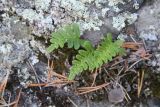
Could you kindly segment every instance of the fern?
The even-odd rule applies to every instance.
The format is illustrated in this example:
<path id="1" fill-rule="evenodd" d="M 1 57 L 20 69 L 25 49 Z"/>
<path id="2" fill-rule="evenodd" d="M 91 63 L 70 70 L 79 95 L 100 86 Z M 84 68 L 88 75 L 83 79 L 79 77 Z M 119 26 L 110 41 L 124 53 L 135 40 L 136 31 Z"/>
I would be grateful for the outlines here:
<path id="1" fill-rule="evenodd" d="M 82 45 L 85 45 L 86 43 L 86 41 L 79 39 L 80 37 L 80 33 L 79 26 L 76 24 L 72 24 L 70 25 L 63 27 L 65 28 L 59 29 L 56 33 L 55 31 L 52 35 L 52 37 L 50 41 L 52 43 L 47 49 L 48 52 L 51 52 L 56 49 L 60 47 L 61 48 L 63 48 L 65 43 L 67 43 L 69 48 L 75 47 L 73 48 L 76 49 L 80 49 L 78 48 Z"/>
<path id="2" fill-rule="evenodd" d="M 88 69 L 91 70 L 92 70 L 99 67 L 104 63 L 108 63 L 107 62 L 112 60 L 112 57 L 114 57 L 120 53 L 123 53 L 124 52 L 123 48 L 121 48 L 123 42 L 119 40 L 118 40 L 114 42 L 112 42 L 112 38 L 111 34 L 108 34 L 107 37 L 106 36 L 103 42 L 102 42 L 96 50 L 79 50 L 78 56 L 77 54 L 75 61 L 74 59 L 73 64 L 70 70 L 69 78 L 70 80 L 74 79 L 75 76 L 83 71 Z"/>
<path id="3" fill-rule="evenodd" d="M 62 29 L 58 30 L 58 31 L 53 33 L 50 42 L 52 43 L 47 49 L 48 52 L 52 52 L 54 50 L 60 48 L 58 47 L 63 48 L 65 43 L 67 43 L 69 48 L 79 49 L 80 47 L 80 46 L 84 48 L 79 50 L 78 49 L 78 53 L 76 56 L 75 60 L 73 60 L 72 64 L 73 64 L 70 70 L 69 77 L 67 77 L 71 80 L 74 79 L 76 75 L 88 69 L 91 70 L 95 69 L 101 66 L 102 64 L 112 60 L 112 57 L 114 57 L 119 54 L 124 53 L 124 51 L 122 47 L 121 49 L 122 43 L 122 41 L 118 40 L 114 42 L 112 40 L 112 35 L 110 34 L 107 35 L 99 46 L 95 49 L 92 45 L 90 41 L 80 39 L 80 32 L 79 28 L 77 24 L 72 24 L 67 26 Z"/>

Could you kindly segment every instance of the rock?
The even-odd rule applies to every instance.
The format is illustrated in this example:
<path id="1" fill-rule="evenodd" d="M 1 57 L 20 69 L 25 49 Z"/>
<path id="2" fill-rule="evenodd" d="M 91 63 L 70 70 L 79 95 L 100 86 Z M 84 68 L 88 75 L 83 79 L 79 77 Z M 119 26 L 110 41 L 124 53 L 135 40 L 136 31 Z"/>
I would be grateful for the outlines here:
<path id="1" fill-rule="evenodd" d="M 29 34 L 28 29 L 25 25 L 18 21 L 17 22 L 17 18 L 13 17 L 10 18 L 5 20 L 1 23 L 2 29 L 0 31 L 1 38 L 0 43 L 0 51 L 0 63 L 6 66 L 10 67 L 20 62 L 29 57 L 29 55 L 31 51 L 28 41 L 30 37 Z"/>
<path id="2" fill-rule="evenodd" d="M 131 24 L 132 24 L 137 20 L 138 16 L 136 13 L 130 14 L 132 13 L 126 12 L 123 13 L 118 15 L 119 16 L 113 17 L 113 22 L 112 23 L 114 28 L 115 28 L 119 31 L 123 30 L 121 29 L 124 28 L 126 25 L 126 23 Z"/>
<path id="3" fill-rule="evenodd" d="M 27 26 L 25 22 L 21 22 L 18 17 L 11 17 L 10 22 L 10 29 L 11 35 L 14 35 L 14 38 L 15 40 L 28 39 L 26 40 L 30 39 L 31 36 L 28 34 L 31 34 L 31 28 Z"/>
<path id="4" fill-rule="evenodd" d="M 147 101 L 148 107 L 159 107 L 160 105 L 160 99 L 156 98 L 151 98 L 153 99 L 148 99 Z"/>
<path id="5" fill-rule="evenodd" d="M 115 88 L 111 90 L 108 94 L 108 98 L 110 102 L 114 103 L 118 103 L 123 101 L 125 97 L 125 94 L 123 90 L 121 89 L 123 88 L 118 87 L 120 88 Z"/>
<path id="6" fill-rule="evenodd" d="M 42 10 L 47 11 L 48 10 L 51 3 L 51 0 L 44 0 L 46 1 L 42 0 L 35 0 L 35 8 L 38 10 Z"/>
<path id="7" fill-rule="evenodd" d="M 155 0 L 153 5 L 147 5 L 143 7 L 140 11 L 138 11 L 139 16 L 138 20 L 135 24 L 136 28 L 137 28 L 137 32 L 140 34 L 143 32 L 147 31 L 148 33 L 153 32 L 157 34 L 160 34 L 160 32 L 159 25 L 160 27 L 159 20 L 159 15 L 160 9 L 158 7 L 160 6 L 160 2 L 159 0 Z M 155 36 L 154 34 L 153 36 Z"/>
<path id="8" fill-rule="evenodd" d="M 131 1 L 121 0 L 118 1 L 114 0 L 110 0 L 106 1 L 100 0 L 89 0 L 91 1 L 83 0 L 76 1 L 70 0 L 53 0 L 55 1 L 50 0 L 46 0 L 45 2 L 42 0 L 33 0 L 35 1 L 29 0 L 18 0 L 10 1 L 6 0 L 8 1 L 4 1 L 1 3 L 7 7 L 5 8 L 10 8 L 12 9 L 12 13 L 16 12 L 16 14 L 24 19 L 29 21 L 29 24 L 33 29 L 32 33 L 38 36 L 47 35 L 51 35 L 49 34 L 58 28 L 64 26 L 65 24 L 72 23 L 74 22 L 79 24 L 80 25 L 81 33 L 82 34 L 86 31 L 92 31 L 92 30 L 96 31 L 101 30 L 101 28 L 103 24 L 107 24 L 105 20 L 107 18 L 112 19 L 112 17 L 116 17 L 118 15 L 117 14 L 133 10 L 138 10 L 139 8 L 134 9 L 136 8 L 134 6 L 140 7 L 143 2 L 143 0 L 129 0 Z M 125 27 L 124 22 L 126 19 L 125 17 L 122 22 L 123 27 L 122 28 Z M 110 25 L 109 28 L 114 26 L 116 25 Z M 115 19 L 113 23 L 118 19 L 113 18 Z M 121 30 L 121 28 L 118 28 L 118 30 Z"/>
<path id="9" fill-rule="evenodd" d="M 141 39 L 145 40 L 146 48 L 152 52 L 153 54 L 153 59 L 155 56 L 155 59 L 152 60 L 154 61 L 149 61 L 149 65 L 150 64 L 156 68 L 154 72 L 159 73 L 160 73 L 160 63 L 159 65 L 160 61 L 159 50 L 158 48 L 160 39 L 160 25 L 159 21 L 160 22 L 159 16 L 160 8 L 159 10 L 160 5 L 160 1 L 159 0 L 155 0 L 153 1 L 149 1 L 153 4 L 150 5 L 146 5 L 138 11 L 139 17 L 136 23 L 135 22 L 135 26 L 137 30 L 137 32 L 138 34 Z"/>
<path id="10" fill-rule="evenodd" d="M 123 0 L 125 1 L 127 5 L 119 5 L 119 7 L 121 10 L 121 12 L 129 11 L 129 12 L 133 13 L 140 9 L 143 4 L 145 0 Z"/>
<path id="11" fill-rule="evenodd" d="M 153 30 L 154 31 L 150 30 L 148 31 L 142 31 L 140 34 L 140 38 L 144 39 L 144 40 L 157 41 L 158 40 L 157 36 L 158 36 L 157 32 L 156 32 Z"/>

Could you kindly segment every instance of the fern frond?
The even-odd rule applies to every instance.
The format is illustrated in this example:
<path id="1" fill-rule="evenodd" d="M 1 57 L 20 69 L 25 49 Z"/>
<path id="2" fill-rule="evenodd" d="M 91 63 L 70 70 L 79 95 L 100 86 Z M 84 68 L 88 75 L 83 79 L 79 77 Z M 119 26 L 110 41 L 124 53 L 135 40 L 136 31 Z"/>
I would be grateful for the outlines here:
<path id="1" fill-rule="evenodd" d="M 70 70 L 69 78 L 70 80 L 74 79 L 76 75 L 87 69 L 92 70 L 101 66 L 102 66 L 103 63 L 107 63 L 107 62 L 112 60 L 112 57 L 114 57 L 120 53 L 123 53 L 121 47 L 123 42 L 119 40 L 118 40 L 114 42 L 112 42 L 112 38 L 111 34 L 108 34 L 106 38 L 104 40 L 99 46 L 96 50 L 79 50 L 79 52 L 72 64 L 73 64 Z"/>
<path id="2" fill-rule="evenodd" d="M 70 25 L 63 27 L 65 28 L 59 29 L 56 33 L 55 31 L 52 35 L 52 37 L 50 41 L 52 43 L 47 49 L 48 52 L 51 52 L 56 49 L 60 47 L 63 48 L 65 43 L 67 43 L 69 48 L 75 47 L 73 48 L 77 49 L 81 46 L 81 42 L 83 45 L 83 42 L 79 39 L 80 37 L 80 33 L 79 26 L 76 24 L 72 24 Z"/>
<path id="3" fill-rule="evenodd" d="M 123 54 L 125 49 L 121 48 L 122 44 L 122 41 L 118 40 L 114 42 L 112 40 L 112 35 L 110 34 L 109 33 L 98 47 L 96 50 L 92 45 L 90 41 L 80 39 L 80 30 L 78 25 L 77 24 L 73 24 L 66 26 L 62 29 L 58 30 L 58 31 L 53 33 L 52 36 L 51 41 L 50 39 L 51 44 L 47 49 L 48 52 L 51 52 L 59 47 L 61 48 L 65 47 L 64 46 L 66 42 L 69 48 L 75 47 L 73 48 L 76 49 L 76 50 L 80 48 L 80 46 L 84 48 L 80 50 L 79 50 L 74 61 L 71 63 L 73 64 L 70 70 L 69 78 L 70 80 L 74 79 L 75 76 L 85 70 L 93 70 L 100 67 L 104 63 L 106 63 L 112 60 L 112 58 L 119 54 Z"/>

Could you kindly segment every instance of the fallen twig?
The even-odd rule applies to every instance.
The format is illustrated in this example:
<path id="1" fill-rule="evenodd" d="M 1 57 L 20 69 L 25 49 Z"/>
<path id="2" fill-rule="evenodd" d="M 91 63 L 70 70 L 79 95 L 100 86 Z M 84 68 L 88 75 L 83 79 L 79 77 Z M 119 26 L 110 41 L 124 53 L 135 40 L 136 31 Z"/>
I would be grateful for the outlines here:
<path id="1" fill-rule="evenodd" d="M 77 91 L 79 95 L 85 94 L 88 93 L 99 90 L 100 89 L 109 85 L 111 83 L 105 83 L 103 84 L 98 86 L 92 87 L 85 87 L 77 88 Z"/>
<path id="2" fill-rule="evenodd" d="M 141 43 L 130 42 L 126 42 L 122 44 L 124 45 L 121 47 L 126 48 L 128 48 L 133 50 L 137 50 L 140 46 L 141 45 L 143 44 Z"/>
<path id="3" fill-rule="evenodd" d="M 74 100 L 71 100 L 68 96 L 68 100 L 76 107 L 79 107 L 72 101 Z"/>
<path id="4" fill-rule="evenodd" d="M 140 59 L 138 60 L 132 64 L 129 68 L 124 71 L 125 72 L 126 72 L 132 68 L 132 67 L 144 59 Z"/>
<path id="5" fill-rule="evenodd" d="M 27 64 L 32 70 L 33 71 L 37 81 L 37 83 L 41 83 L 40 82 L 38 78 L 37 72 L 36 71 L 32 64 L 31 65 L 30 61 L 27 61 Z M 39 87 L 41 91 L 41 87 L 39 85 Z"/>

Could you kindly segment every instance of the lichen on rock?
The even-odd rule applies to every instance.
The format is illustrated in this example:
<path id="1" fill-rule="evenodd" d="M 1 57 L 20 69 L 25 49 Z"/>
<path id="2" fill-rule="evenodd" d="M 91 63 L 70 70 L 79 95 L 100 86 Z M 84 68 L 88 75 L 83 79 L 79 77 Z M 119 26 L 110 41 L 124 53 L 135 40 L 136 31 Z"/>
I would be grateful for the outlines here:
<path id="1" fill-rule="evenodd" d="M 126 26 L 125 21 L 129 22 L 128 23 L 128 24 L 132 24 L 137 20 L 138 16 L 136 13 L 133 13 L 133 14 L 129 12 L 124 12 L 124 13 L 117 15 L 119 16 L 113 17 L 113 22 L 112 23 L 114 28 L 115 28 L 120 31 L 120 29 L 121 31 L 123 27 L 124 28 Z"/>
<path id="2" fill-rule="evenodd" d="M 42 10 L 47 11 L 50 5 L 51 1 L 52 0 L 35 0 L 35 5 L 37 10 Z"/>
<path id="3" fill-rule="evenodd" d="M 120 10 L 117 5 L 120 4 L 124 4 L 126 3 L 122 0 L 108 0 L 108 5 L 112 7 L 114 11 L 119 12 Z"/>
<path id="4" fill-rule="evenodd" d="M 103 22 L 102 24 L 102 21 L 99 19 L 98 14 L 99 13 L 93 12 L 89 9 L 91 7 L 88 5 L 86 5 L 83 3 L 88 1 L 83 1 L 67 0 L 61 0 L 61 4 L 60 6 L 66 9 L 67 13 L 71 16 L 74 17 L 75 21 L 76 22 L 80 25 L 81 29 L 82 32 L 86 30 L 92 30 L 90 29 L 99 30 L 101 29 L 98 27 L 102 26 Z M 89 3 L 91 3 L 90 1 Z"/>
<path id="5" fill-rule="evenodd" d="M 17 9 L 16 13 L 21 16 L 25 19 L 29 20 L 30 23 L 32 23 L 36 20 L 40 20 L 44 17 L 43 16 L 42 14 L 35 13 L 37 12 L 32 9 L 22 9 L 24 10 L 20 9 Z"/>

